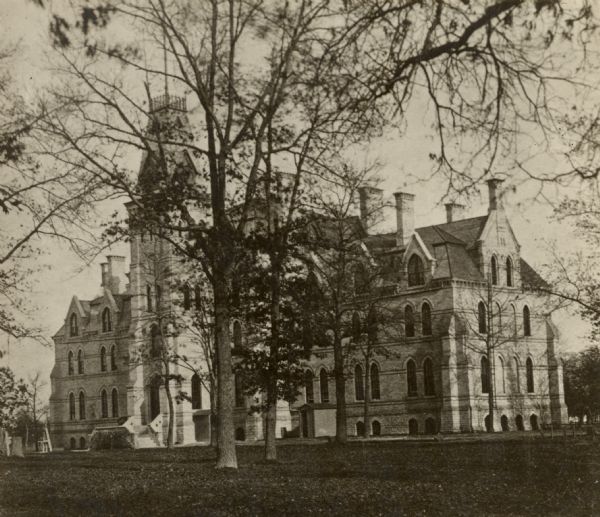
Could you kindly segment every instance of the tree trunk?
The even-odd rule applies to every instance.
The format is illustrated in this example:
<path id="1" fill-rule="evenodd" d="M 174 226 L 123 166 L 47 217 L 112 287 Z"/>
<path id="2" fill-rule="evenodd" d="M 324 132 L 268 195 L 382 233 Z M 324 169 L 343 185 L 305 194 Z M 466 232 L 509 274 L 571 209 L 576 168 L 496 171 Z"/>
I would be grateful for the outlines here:
<path id="1" fill-rule="evenodd" d="M 277 461 L 276 434 L 277 412 L 277 403 L 271 402 L 268 406 L 266 413 L 266 423 L 265 446 L 265 461 Z"/>
<path id="2" fill-rule="evenodd" d="M 209 397 L 210 399 L 210 443 L 212 447 L 217 448 L 218 446 L 218 412 L 216 396 L 216 384 L 215 380 L 211 376 Z"/>
<path id="3" fill-rule="evenodd" d="M 371 397 L 370 383 L 371 381 L 369 363 L 369 356 L 367 356 L 365 362 L 365 372 L 364 395 L 363 415 L 364 427 L 364 437 L 367 438 L 371 435 L 370 414 L 369 413 Z"/>
<path id="4" fill-rule="evenodd" d="M 494 399 L 495 381 L 493 365 L 494 359 L 493 334 L 493 300 L 492 283 L 488 277 L 487 287 L 488 289 L 487 304 L 488 308 L 487 313 L 487 325 L 486 346 L 488 377 L 488 402 L 489 426 L 485 431 L 492 433 L 494 432 Z"/>
<path id="5" fill-rule="evenodd" d="M 168 406 L 168 424 L 167 437 L 166 444 L 167 448 L 172 448 L 174 444 L 174 425 L 175 413 L 174 408 L 173 399 L 170 387 L 170 372 L 169 363 L 168 359 L 165 363 L 165 370 L 164 385 L 165 393 L 167 398 Z"/>
<path id="6" fill-rule="evenodd" d="M 228 279 L 226 274 L 222 271 L 215 270 L 213 287 L 214 293 L 215 319 L 215 335 L 217 362 L 217 405 L 219 418 L 217 424 L 217 459 L 216 468 L 237 468 L 237 458 L 235 444 L 233 411 L 234 407 L 234 388 L 230 342 L 230 324 Z"/>
<path id="7" fill-rule="evenodd" d="M 345 444 L 347 441 L 347 429 L 346 406 L 346 390 L 343 352 L 341 338 L 338 326 L 334 339 L 334 369 L 336 396 L 336 432 L 335 441 L 339 444 Z"/>

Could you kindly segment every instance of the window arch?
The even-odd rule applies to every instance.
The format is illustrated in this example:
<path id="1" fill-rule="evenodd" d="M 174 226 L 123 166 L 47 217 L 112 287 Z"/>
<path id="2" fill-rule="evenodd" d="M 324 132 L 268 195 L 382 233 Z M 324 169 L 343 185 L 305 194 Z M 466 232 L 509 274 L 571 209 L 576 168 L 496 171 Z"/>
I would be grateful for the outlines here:
<path id="1" fill-rule="evenodd" d="M 432 334 L 432 330 L 431 307 L 427 302 L 423 302 L 421 310 L 422 330 L 423 335 L 427 336 Z"/>
<path id="2" fill-rule="evenodd" d="M 182 289 L 183 293 L 183 306 L 184 310 L 189 310 L 191 307 L 191 296 L 190 289 L 189 285 L 185 284 L 184 284 Z"/>
<path id="3" fill-rule="evenodd" d="M 86 449 L 86 441 L 84 437 L 80 437 L 80 441 L 79 446 L 80 444 L 80 449 Z"/>
<path id="4" fill-rule="evenodd" d="M 159 356 L 161 351 L 161 339 L 160 332 L 159 328 L 157 324 L 153 324 L 151 328 L 151 340 L 150 355 L 153 359 Z"/>
<path id="5" fill-rule="evenodd" d="M 112 327 L 111 314 L 109 308 L 105 308 L 102 313 L 102 332 L 108 332 L 112 331 Z"/>
<path id="6" fill-rule="evenodd" d="M 311 370 L 306 370 L 304 375 L 304 379 L 305 391 L 306 395 L 305 397 L 306 403 L 314 403 L 314 397 L 313 374 Z"/>
<path id="7" fill-rule="evenodd" d="M 75 398 L 74 394 L 71 392 L 68 397 L 69 403 L 69 419 L 74 421 L 76 417 L 76 413 Z"/>
<path id="8" fill-rule="evenodd" d="M 498 283 L 498 267 L 497 260 L 495 256 L 491 256 L 491 279 L 492 285 L 497 285 Z"/>
<path id="9" fill-rule="evenodd" d="M 202 306 L 202 303 L 201 290 L 199 285 L 196 285 L 194 289 L 194 301 L 196 310 L 201 310 Z"/>
<path id="10" fill-rule="evenodd" d="M 529 393 L 533 393 L 534 391 L 534 381 L 533 364 L 532 360 L 529 356 L 526 361 L 526 374 L 527 392 Z"/>
<path id="11" fill-rule="evenodd" d="M 380 389 L 380 380 L 379 369 L 376 363 L 372 363 L 370 367 L 370 378 L 371 400 L 379 400 L 381 396 Z"/>
<path id="12" fill-rule="evenodd" d="M 523 308 L 523 324 L 524 336 L 531 336 L 531 329 L 530 314 L 530 310 L 529 308 L 526 304 Z"/>
<path id="13" fill-rule="evenodd" d="M 498 377 L 499 385 L 497 389 L 498 389 L 500 393 L 506 393 L 505 370 L 505 365 L 502 356 L 498 356 Z"/>
<path id="14" fill-rule="evenodd" d="M 78 352 L 77 356 L 78 374 L 84 374 L 84 360 L 83 353 L 81 349 L 79 349 Z"/>
<path id="15" fill-rule="evenodd" d="M 502 325 L 502 315 L 501 308 L 498 302 L 494 302 L 493 307 L 493 313 L 492 317 L 493 323 L 493 327 L 492 332 L 498 335 L 503 332 Z"/>
<path id="16" fill-rule="evenodd" d="M 320 395 L 321 403 L 329 403 L 329 396 L 328 375 L 326 369 L 322 368 L 320 371 L 319 375 L 320 391 Z"/>
<path id="17" fill-rule="evenodd" d="M 108 418 L 109 414 L 108 409 L 108 397 L 107 393 L 105 389 L 102 389 L 101 394 L 101 417 L 104 418 Z"/>
<path id="18" fill-rule="evenodd" d="M 106 348 L 102 345 L 100 352 L 100 368 L 101 372 L 105 372 L 107 370 L 106 353 Z"/>
<path id="19" fill-rule="evenodd" d="M 369 281 L 367 269 L 364 264 L 360 263 L 355 263 L 353 270 L 353 279 L 354 291 L 355 295 L 363 294 L 367 292 L 369 287 Z"/>
<path id="20" fill-rule="evenodd" d="M 423 261 L 418 255 L 414 254 L 409 258 L 408 264 L 408 287 L 422 285 L 425 283 L 424 276 L 424 266 Z"/>
<path id="21" fill-rule="evenodd" d="M 242 336 L 243 338 L 242 330 L 242 326 L 240 321 L 238 320 L 234 320 L 233 325 L 233 345 L 235 349 L 241 349 L 242 345 Z"/>
<path id="22" fill-rule="evenodd" d="M 364 389 L 363 370 L 360 364 L 356 364 L 354 370 L 354 380 L 355 400 L 360 401 L 364 400 Z"/>
<path id="23" fill-rule="evenodd" d="M 72 313 L 70 317 L 69 324 L 70 331 L 69 333 L 71 337 L 79 336 L 78 335 L 78 321 L 76 313 Z"/>
<path id="24" fill-rule="evenodd" d="M 480 301 L 478 305 L 478 327 L 479 333 L 487 333 L 487 311 L 484 302 Z"/>
<path id="25" fill-rule="evenodd" d="M 416 363 L 413 359 L 409 359 L 406 365 L 407 384 L 408 396 L 416 396 L 418 392 L 417 381 Z"/>
<path id="26" fill-rule="evenodd" d="M 82 420 L 86 419 L 85 395 L 84 391 L 80 391 L 79 396 L 79 416 L 80 420 Z"/>
<path id="27" fill-rule="evenodd" d="M 352 316 L 352 337 L 355 342 L 357 342 L 360 340 L 362 329 L 360 316 L 358 312 L 354 312 Z"/>
<path id="28" fill-rule="evenodd" d="M 69 351 L 68 354 L 68 375 L 74 375 L 74 355 L 72 351 Z"/>
<path id="29" fill-rule="evenodd" d="M 373 420 L 372 423 L 372 435 L 375 436 L 380 436 L 381 434 L 381 423 L 377 420 Z"/>
<path id="30" fill-rule="evenodd" d="M 149 283 L 146 287 L 146 307 L 148 312 L 152 311 L 153 309 L 153 304 L 152 287 Z"/>
<path id="31" fill-rule="evenodd" d="M 406 337 L 415 337 L 415 324 L 414 311 L 411 305 L 407 305 L 404 310 L 405 328 L 405 333 Z"/>
<path id="32" fill-rule="evenodd" d="M 520 366 L 519 361 L 517 357 L 514 357 L 515 380 L 515 388 L 517 393 L 521 393 L 520 380 Z"/>
<path id="33" fill-rule="evenodd" d="M 506 285 L 510 287 L 514 286 L 513 285 L 513 265 L 511 257 L 509 255 L 506 260 Z"/>
<path id="34" fill-rule="evenodd" d="M 77 446 L 76 443 L 76 438 L 72 437 L 70 439 L 70 448 L 71 450 L 75 450 Z"/>
<path id="35" fill-rule="evenodd" d="M 191 379 L 191 397 L 192 409 L 202 409 L 201 390 L 201 381 L 200 376 L 195 372 Z"/>
<path id="36" fill-rule="evenodd" d="M 489 393 L 490 384 L 489 383 L 489 362 L 486 356 L 481 356 L 481 389 L 482 393 Z"/>
<path id="37" fill-rule="evenodd" d="M 433 366 L 433 362 L 431 358 L 426 358 L 423 363 L 424 389 L 425 395 L 430 396 L 435 395 L 435 388 Z"/>
<path id="38" fill-rule="evenodd" d="M 408 427 L 409 435 L 417 435 L 418 433 L 418 423 L 417 419 L 413 418 L 411 418 L 408 423 Z"/>
<path id="39" fill-rule="evenodd" d="M 115 418 L 119 416 L 119 407 L 118 392 L 117 388 L 113 388 L 111 393 L 112 411 L 112 417 Z"/>
<path id="40" fill-rule="evenodd" d="M 365 436 L 365 427 L 363 422 L 361 421 L 357 421 L 356 424 L 356 432 L 357 436 Z"/>
<path id="41" fill-rule="evenodd" d="M 115 345 L 112 345 L 111 347 L 110 354 L 111 370 L 117 370 L 116 353 L 116 349 Z"/>

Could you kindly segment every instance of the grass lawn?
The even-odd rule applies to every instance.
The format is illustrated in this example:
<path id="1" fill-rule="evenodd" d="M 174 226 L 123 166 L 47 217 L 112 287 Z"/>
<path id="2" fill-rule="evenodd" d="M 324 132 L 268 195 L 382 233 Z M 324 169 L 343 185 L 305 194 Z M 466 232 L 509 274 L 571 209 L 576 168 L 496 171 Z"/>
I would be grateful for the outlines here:
<path id="1" fill-rule="evenodd" d="M 468 514 L 541 515 L 600 515 L 600 444 L 579 438 L 547 440 L 527 439 L 463 443 L 405 442 L 354 442 L 345 447 L 322 444 L 280 446 L 279 451 L 280 462 L 275 465 L 262 463 L 262 447 L 246 446 L 238 448 L 239 470 L 231 473 L 214 470 L 214 450 L 201 447 L 179 448 L 172 451 L 158 450 L 64 453 L 0 460 L 0 514 L 9 516 L 26 515 L 255 515 L 408 515 L 423 514 L 446 515 Z"/>

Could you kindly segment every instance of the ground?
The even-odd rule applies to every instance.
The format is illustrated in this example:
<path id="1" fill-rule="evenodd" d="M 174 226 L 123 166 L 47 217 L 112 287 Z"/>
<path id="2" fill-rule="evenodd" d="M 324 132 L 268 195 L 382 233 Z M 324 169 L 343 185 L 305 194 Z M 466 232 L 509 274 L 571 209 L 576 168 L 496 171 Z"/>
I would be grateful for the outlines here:
<path id="1" fill-rule="evenodd" d="M 0 460 L 0 515 L 218 515 L 414 515 L 418 514 L 447 515 L 590 515 L 600 513 L 600 443 L 585 437 L 545 439 L 532 434 L 514 439 L 429 442 L 390 441 L 356 442 L 340 447 L 325 443 L 284 445 L 279 448 L 279 464 L 262 463 L 262 448 L 257 446 L 238 446 L 239 471 L 224 472 L 213 469 L 215 453 L 207 447 L 103 452 L 68 452 Z"/>

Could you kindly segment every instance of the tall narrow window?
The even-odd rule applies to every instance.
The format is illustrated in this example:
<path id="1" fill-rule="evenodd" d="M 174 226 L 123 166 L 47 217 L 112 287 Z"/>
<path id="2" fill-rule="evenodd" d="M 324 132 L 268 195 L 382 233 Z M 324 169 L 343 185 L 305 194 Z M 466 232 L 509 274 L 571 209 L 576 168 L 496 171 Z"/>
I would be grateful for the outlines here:
<path id="1" fill-rule="evenodd" d="M 408 305 L 404 309 L 405 329 L 405 333 L 406 337 L 415 337 L 415 329 L 414 312 L 412 306 Z"/>
<path id="2" fill-rule="evenodd" d="M 101 392 L 101 417 L 104 418 L 108 418 L 108 397 L 107 393 L 105 389 L 104 388 Z"/>
<path id="3" fill-rule="evenodd" d="M 417 381 L 417 377 L 416 364 L 414 360 L 410 359 L 406 364 L 407 386 L 408 396 L 416 396 L 418 392 Z"/>
<path id="4" fill-rule="evenodd" d="M 491 281 L 493 285 L 497 285 L 498 283 L 498 267 L 497 260 L 495 256 L 492 256 L 491 261 Z"/>
<path id="5" fill-rule="evenodd" d="M 195 306 L 196 310 L 201 310 L 202 306 L 202 303 L 201 290 L 199 285 L 196 285 L 194 291 L 194 298 Z"/>
<path id="6" fill-rule="evenodd" d="M 78 374 L 83 374 L 84 372 L 84 359 L 82 350 L 80 349 L 78 352 L 77 360 L 78 366 Z"/>
<path id="7" fill-rule="evenodd" d="M 505 374 L 504 359 L 500 356 L 498 356 L 498 385 L 499 383 L 498 390 L 502 393 L 506 393 Z"/>
<path id="8" fill-rule="evenodd" d="M 534 391 L 534 381 L 533 364 L 532 360 L 529 356 L 526 361 L 526 372 L 527 392 L 529 393 L 533 393 Z"/>
<path id="9" fill-rule="evenodd" d="M 186 284 L 184 284 L 183 289 L 183 306 L 184 310 L 188 310 L 191 308 L 191 304 L 190 287 Z"/>
<path id="10" fill-rule="evenodd" d="M 493 327 L 492 332 L 497 336 L 503 334 L 502 322 L 502 318 L 501 307 L 496 301 L 493 305 L 494 312 L 493 315 Z"/>
<path id="11" fill-rule="evenodd" d="M 106 352 L 106 348 L 102 345 L 100 352 L 100 366 L 101 372 L 105 372 L 107 369 Z"/>
<path id="12" fill-rule="evenodd" d="M 376 363 L 372 363 L 370 368 L 371 400 L 380 400 L 380 382 L 379 369 Z"/>
<path id="13" fill-rule="evenodd" d="M 514 364 L 515 384 L 515 388 L 517 393 L 521 393 L 520 380 L 520 366 L 517 357 L 514 357 Z"/>
<path id="14" fill-rule="evenodd" d="M 422 335 L 428 336 L 432 334 L 432 328 L 431 309 L 430 305 L 426 302 L 422 306 L 421 310 L 422 330 Z"/>
<path id="15" fill-rule="evenodd" d="M 361 324 L 360 316 L 358 312 L 354 312 L 352 316 L 352 337 L 355 342 L 358 342 L 360 339 L 362 331 Z"/>
<path id="16" fill-rule="evenodd" d="M 151 336 L 150 357 L 155 358 L 159 356 L 161 352 L 161 340 L 160 331 L 158 325 L 154 324 L 151 328 Z"/>
<path id="17" fill-rule="evenodd" d="M 71 337 L 78 336 L 78 322 L 77 317 L 75 313 L 72 313 L 70 317 L 70 335 Z"/>
<path id="18" fill-rule="evenodd" d="M 424 277 L 424 265 L 422 259 L 417 255 L 412 255 L 408 263 L 408 286 L 416 286 L 425 284 Z"/>
<path id="19" fill-rule="evenodd" d="M 242 327 L 240 321 L 236 320 L 235 320 L 233 324 L 233 345 L 235 349 L 240 350 L 242 346 Z"/>
<path id="20" fill-rule="evenodd" d="M 478 329 L 480 333 L 487 333 L 487 313 L 485 304 L 483 302 L 479 302 L 478 307 Z"/>
<path id="21" fill-rule="evenodd" d="M 506 285 L 510 287 L 514 286 L 513 285 L 513 265 L 511 257 L 507 257 L 506 262 Z"/>
<path id="22" fill-rule="evenodd" d="M 86 417 L 85 396 L 84 392 L 82 390 L 79 394 L 79 416 L 80 420 L 84 420 Z"/>
<path id="23" fill-rule="evenodd" d="M 73 375 L 74 373 L 74 355 L 72 351 L 69 351 L 68 354 L 68 375 Z"/>
<path id="24" fill-rule="evenodd" d="M 526 304 L 523 309 L 523 325 L 524 335 L 527 336 L 531 336 L 531 331 L 530 312 L 529 308 Z"/>
<path id="25" fill-rule="evenodd" d="M 111 393 L 112 411 L 112 417 L 115 418 L 119 416 L 119 407 L 118 392 L 116 388 L 113 388 Z"/>
<path id="26" fill-rule="evenodd" d="M 116 354 L 116 348 L 114 344 L 111 348 L 110 354 L 111 370 L 113 370 L 113 371 L 117 369 Z"/>
<path id="27" fill-rule="evenodd" d="M 192 409 L 202 409 L 201 392 L 201 381 L 199 376 L 196 372 L 191 379 L 191 389 Z"/>
<path id="28" fill-rule="evenodd" d="M 326 369 L 322 368 L 319 375 L 321 403 L 329 403 L 329 396 L 328 375 Z"/>
<path id="29" fill-rule="evenodd" d="M 235 374 L 234 379 L 235 383 L 234 388 L 235 386 L 235 403 L 236 407 L 241 407 L 245 406 L 245 399 L 243 382 L 242 378 L 240 374 Z"/>
<path id="30" fill-rule="evenodd" d="M 76 416 L 76 412 L 75 397 L 73 393 L 69 393 L 69 416 L 70 420 L 75 420 Z"/>
<path id="31" fill-rule="evenodd" d="M 431 396 L 435 395 L 435 388 L 433 367 L 433 363 L 431 358 L 426 358 L 423 363 L 424 389 L 425 395 Z"/>
<path id="32" fill-rule="evenodd" d="M 111 314 L 109 309 L 105 308 L 102 313 L 102 331 L 104 332 L 108 332 L 112 331 L 112 327 Z"/>
<path id="33" fill-rule="evenodd" d="M 481 361 L 481 389 L 482 393 L 489 393 L 489 363 L 488 359 L 484 356 L 482 356 Z"/>
<path id="34" fill-rule="evenodd" d="M 361 366 L 357 364 L 354 370 L 354 380 L 355 396 L 355 400 L 360 401 L 364 400 L 364 387 L 363 370 Z"/>
<path id="35" fill-rule="evenodd" d="M 146 287 L 146 307 L 148 312 L 151 312 L 153 309 L 153 304 L 152 289 L 151 285 L 148 284 Z"/>
<path id="36" fill-rule="evenodd" d="M 512 317 L 512 326 L 511 333 L 512 331 L 512 336 L 516 337 L 518 333 L 518 329 L 517 312 L 515 307 L 511 303 Z"/>
<path id="37" fill-rule="evenodd" d="M 310 370 L 306 370 L 304 376 L 304 382 L 305 390 L 306 398 L 305 396 L 306 403 L 314 403 L 314 393 L 313 378 L 313 374 Z"/>
<path id="38" fill-rule="evenodd" d="M 155 287 L 156 295 L 156 306 L 157 310 L 159 310 L 161 305 L 162 297 L 162 288 L 161 286 L 157 284 Z"/>

